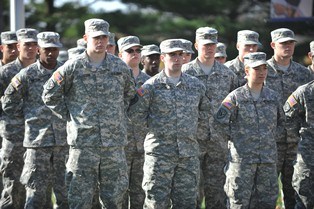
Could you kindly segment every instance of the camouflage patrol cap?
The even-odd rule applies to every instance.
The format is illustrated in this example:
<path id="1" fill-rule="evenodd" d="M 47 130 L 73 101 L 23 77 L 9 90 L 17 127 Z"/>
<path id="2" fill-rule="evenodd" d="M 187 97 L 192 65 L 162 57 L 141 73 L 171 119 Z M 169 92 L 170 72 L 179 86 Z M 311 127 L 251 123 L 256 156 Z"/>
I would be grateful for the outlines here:
<path id="1" fill-rule="evenodd" d="M 108 45 L 111 45 L 116 46 L 115 37 L 115 33 L 113 33 L 109 32 L 109 38 Z"/>
<path id="2" fill-rule="evenodd" d="M 95 37 L 103 35 L 108 36 L 109 34 L 109 23 L 106 21 L 102 19 L 92 18 L 93 19 L 89 19 L 84 22 L 85 28 L 85 34 L 87 34 L 92 37 Z"/>
<path id="3" fill-rule="evenodd" d="M 144 56 L 148 56 L 154 54 L 160 54 L 160 51 L 158 46 L 153 44 L 149 45 L 144 45 L 142 49 L 141 54 L 142 58 Z"/>
<path id="4" fill-rule="evenodd" d="M 311 41 L 310 44 L 310 50 L 313 54 L 314 52 L 314 41 Z"/>
<path id="5" fill-rule="evenodd" d="M 19 42 L 36 42 L 38 41 L 37 37 L 38 31 L 36 29 L 28 28 L 22 28 L 24 29 L 20 29 L 16 31 L 17 38 Z"/>
<path id="6" fill-rule="evenodd" d="M 226 51 L 226 47 L 225 44 L 224 44 L 220 42 L 217 44 L 216 51 L 214 57 L 227 57 Z"/>
<path id="7" fill-rule="evenodd" d="M 160 43 L 160 47 L 161 53 L 169 53 L 177 51 L 184 51 L 184 47 L 182 41 L 179 39 L 168 39 L 166 40 L 165 40 Z"/>
<path id="8" fill-rule="evenodd" d="M 272 42 L 276 42 L 280 43 L 288 41 L 296 41 L 294 32 L 292 30 L 285 28 L 281 28 L 271 31 L 271 34 Z"/>
<path id="9" fill-rule="evenodd" d="M 120 38 L 117 42 L 118 44 L 118 48 L 120 52 L 124 51 L 132 47 L 137 46 L 141 47 L 142 49 L 142 44 L 141 46 L 140 41 L 138 37 L 136 36 L 128 36 Z"/>
<path id="10" fill-rule="evenodd" d="M 58 33 L 54 32 L 40 32 L 42 33 L 38 33 L 37 37 L 38 39 L 38 43 L 39 47 L 44 48 L 55 47 L 59 48 L 63 46 L 62 45 L 60 42 L 60 35 Z"/>
<path id="11" fill-rule="evenodd" d="M 252 53 L 249 53 L 244 56 L 244 65 L 246 66 L 250 66 L 248 67 L 254 68 L 261 65 L 266 64 L 267 64 L 266 59 L 266 54 L 263 52 L 256 52 Z"/>
<path id="12" fill-rule="evenodd" d="M 6 32 L 2 32 L 1 35 L 1 44 L 4 45 L 10 44 L 17 43 L 17 37 L 16 32 L 10 31 L 4 31 Z"/>
<path id="13" fill-rule="evenodd" d="M 81 54 L 85 51 L 85 48 L 79 47 L 76 47 L 68 49 L 68 59 L 71 59 Z"/>
<path id="14" fill-rule="evenodd" d="M 88 47 L 87 46 L 87 43 L 84 38 L 81 38 L 77 40 L 77 47 L 84 48 Z"/>
<path id="15" fill-rule="evenodd" d="M 200 43 L 201 44 L 207 44 L 212 43 L 216 44 L 218 43 L 217 38 L 218 40 L 218 31 L 216 29 L 209 27 L 201 27 L 196 30 L 196 41 Z"/>
<path id="16" fill-rule="evenodd" d="M 192 48 L 193 43 L 191 41 L 184 39 L 179 39 L 182 41 L 184 48 L 185 48 L 184 53 L 193 54 L 194 54 L 194 52 Z"/>
<path id="17" fill-rule="evenodd" d="M 242 43 L 246 45 L 254 44 L 261 45 L 261 44 L 258 39 L 259 39 L 259 34 L 257 32 L 250 30 L 240 30 L 242 31 L 238 31 L 237 36 L 237 43 Z"/>

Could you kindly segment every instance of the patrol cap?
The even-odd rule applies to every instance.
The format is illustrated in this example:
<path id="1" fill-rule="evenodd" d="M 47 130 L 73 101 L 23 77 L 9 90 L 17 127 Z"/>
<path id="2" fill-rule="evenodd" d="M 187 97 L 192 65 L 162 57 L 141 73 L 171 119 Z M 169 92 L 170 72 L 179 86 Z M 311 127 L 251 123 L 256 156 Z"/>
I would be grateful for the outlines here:
<path id="1" fill-rule="evenodd" d="M 246 44 L 250 45 L 248 44 L 254 44 L 261 45 L 261 44 L 258 39 L 259 39 L 259 34 L 257 32 L 250 30 L 240 30 L 242 31 L 238 31 L 237 36 L 237 43 L 242 43 L 246 45 Z"/>
<path id="2" fill-rule="evenodd" d="M 196 41 L 197 41 L 201 44 L 205 44 L 212 43 L 216 44 L 219 42 L 217 41 L 218 35 L 218 31 L 216 29 L 209 27 L 201 27 L 196 30 Z"/>
<path id="3" fill-rule="evenodd" d="M 37 37 L 38 31 L 36 29 L 28 28 L 22 28 L 24 29 L 20 29 L 16 31 L 17 39 L 20 42 L 36 42 L 38 41 Z"/>
<path id="4" fill-rule="evenodd" d="M 160 43 L 160 47 L 161 53 L 169 53 L 177 51 L 184 51 L 184 47 L 182 41 L 179 39 L 168 39 L 166 40 L 165 40 Z"/>
<path id="5" fill-rule="evenodd" d="M 92 18 L 93 19 L 89 19 L 84 22 L 85 28 L 85 34 L 87 34 L 92 37 L 95 37 L 103 35 L 108 36 L 109 34 L 109 23 L 106 21 L 102 19 Z"/>
<path id="6" fill-rule="evenodd" d="M 191 41 L 184 39 L 179 39 L 182 41 L 184 48 L 185 48 L 184 53 L 194 54 L 194 52 L 192 48 L 193 43 Z"/>
<path id="7" fill-rule="evenodd" d="M 16 32 L 10 31 L 5 31 L 7 32 L 2 32 L 1 35 L 1 44 L 4 45 L 10 44 L 17 43 L 17 37 Z"/>
<path id="8" fill-rule="evenodd" d="M 141 46 L 140 41 L 138 37 L 136 36 L 126 36 L 121 38 L 117 41 L 119 50 L 121 52 L 126 50 L 132 47 L 137 46 L 141 47 L 142 49 L 142 44 Z"/>
<path id="9" fill-rule="evenodd" d="M 86 48 L 87 47 L 87 43 L 84 38 L 81 38 L 77 40 L 77 47 Z"/>
<path id="10" fill-rule="evenodd" d="M 38 43 L 39 47 L 44 48 L 55 47 L 59 48 L 62 47 L 62 43 L 61 45 L 59 38 L 60 40 L 60 35 L 58 33 L 54 32 L 40 32 L 42 33 L 38 33 L 37 37 L 38 39 Z"/>
<path id="11" fill-rule="evenodd" d="M 314 41 L 311 41 L 310 44 L 310 50 L 313 54 L 314 52 Z"/>
<path id="12" fill-rule="evenodd" d="M 60 62 L 64 63 L 64 62 L 68 60 L 68 54 L 67 50 L 60 50 L 59 53 L 57 60 Z"/>
<path id="13" fill-rule="evenodd" d="M 68 59 L 74 58 L 75 57 L 81 54 L 85 51 L 85 48 L 79 47 L 76 47 L 68 49 Z"/>
<path id="14" fill-rule="evenodd" d="M 150 44 L 152 45 L 144 45 L 142 49 L 141 54 L 142 58 L 144 56 L 148 56 L 154 54 L 160 54 L 160 51 L 158 46 L 154 44 Z"/>
<path id="15" fill-rule="evenodd" d="M 224 44 L 220 42 L 217 44 L 216 51 L 214 57 L 227 57 L 226 51 L 226 47 L 225 44 Z"/>
<path id="16" fill-rule="evenodd" d="M 113 33 L 109 32 L 109 38 L 108 45 L 111 45 L 116 46 L 115 37 L 115 33 Z"/>
<path id="17" fill-rule="evenodd" d="M 276 42 L 280 43 L 288 41 L 296 41 L 294 32 L 292 30 L 285 28 L 281 28 L 271 31 L 271 34 L 272 42 Z"/>
<path id="18" fill-rule="evenodd" d="M 261 65 L 266 64 L 267 64 L 266 59 L 266 54 L 263 52 L 256 52 L 252 53 L 249 53 L 244 56 L 244 65 L 246 66 L 250 66 L 248 67 L 254 68 Z"/>

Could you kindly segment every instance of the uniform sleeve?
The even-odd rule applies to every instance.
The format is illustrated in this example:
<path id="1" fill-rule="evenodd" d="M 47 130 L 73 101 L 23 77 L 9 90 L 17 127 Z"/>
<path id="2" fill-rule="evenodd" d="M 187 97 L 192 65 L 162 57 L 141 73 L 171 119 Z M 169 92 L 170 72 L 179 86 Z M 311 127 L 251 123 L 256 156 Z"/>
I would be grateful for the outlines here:
<path id="1" fill-rule="evenodd" d="M 125 110 L 127 110 L 130 104 L 130 101 L 134 99 L 136 93 L 135 88 L 135 82 L 134 78 L 132 74 L 132 69 L 128 70 L 128 74 L 127 72 L 125 78 L 126 80 L 124 90 L 124 98 Z"/>
<path id="2" fill-rule="evenodd" d="M 43 92 L 42 99 L 46 106 L 51 109 L 54 114 L 58 117 L 64 120 L 66 120 L 68 115 L 68 110 L 65 102 L 64 97 L 71 87 L 72 81 L 73 81 L 73 77 L 71 73 L 67 73 L 67 69 L 64 65 L 55 71 L 49 80 L 45 83 Z"/>
<path id="3" fill-rule="evenodd" d="M 276 141 L 279 142 L 286 142 L 286 117 L 284 112 L 282 103 L 278 96 L 277 106 L 278 112 L 277 119 L 276 136 Z"/>
<path id="4" fill-rule="evenodd" d="M 19 73 L 13 77 L 10 83 L 4 92 L 4 94 L 2 98 L 1 97 L 2 108 L 4 112 L 8 115 L 12 117 L 16 117 L 16 116 L 20 117 L 23 116 L 23 94 L 24 96 L 26 91 L 27 85 L 27 83 L 25 79 L 23 79 L 23 76 Z"/>
<path id="5" fill-rule="evenodd" d="M 298 90 L 291 94 L 287 100 L 284 105 L 284 110 L 286 118 L 287 142 L 296 142 L 296 144 L 299 140 L 299 132 L 302 120 L 304 119 L 305 115 L 304 109 L 303 105 L 304 103 L 302 99 L 302 94 Z"/>

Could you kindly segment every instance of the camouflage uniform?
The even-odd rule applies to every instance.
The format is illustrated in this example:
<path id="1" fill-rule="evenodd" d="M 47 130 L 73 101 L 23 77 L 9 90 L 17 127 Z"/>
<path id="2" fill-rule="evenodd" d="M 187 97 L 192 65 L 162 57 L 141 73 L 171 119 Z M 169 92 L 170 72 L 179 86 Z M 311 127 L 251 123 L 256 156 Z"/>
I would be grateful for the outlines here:
<path id="1" fill-rule="evenodd" d="M 215 115 L 215 119 L 217 122 L 217 127 L 220 127 L 221 133 L 226 135 L 229 139 L 228 146 L 229 149 L 228 164 L 225 169 L 226 176 L 225 191 L 228 197 L 227 207 L 232 209 L 239 208 L 264 208 L 266 209 L 275 208 L 278 191 L 276 164 L 277 154 L 276 143 L 276 139 L 283 134 L 284 114 L 277 93 L 263 86 L 259 99 L 255 103 L 247 84 L 230 93 L 222 103 L 218 111 Z"/>
<path id="2" fill-rule="evenodd" d="M 284 103 L 292 92 L 296 90 L 299 86 L 311 81 L 311 76 L 308 70 L 303 66 L 293 61 L 291 63 L 287 71 L 283 72 L 278 66 L 274 58 L 273 57 L 267 61 L 268 65 L 268 74 L 265 83 L 266 86 L 278 92 L 282 103 Z M 286 135 L 286 137 L 282 137 L 277 143 L 278 153 L 278 161 L 277 170 L 279 174 L 281 172 L 283 186 L 283 190 L 285 197 L 285 203 L 287 208 L 293 208 L 294 202 L 294 191 L 292 187 L 291 183 L 293 172 L 293 162 L 296 158 L 297 146 L 298 141 L 292 136 Z"/>
<path id="3" fill-rule="evenodd" d="M 1 164 L 1 169 L 3 181 L 3 191 L 1 197 L 0 204 L 0 208 L 12 206 L 14 208 L 23 208 L 25 201 L 25 187 L 20 182 L 20 178 L 23 166 L 23 157 L 25 150 L 23 146 L 24 132 L 24 118 L 21 114 L 13 118 L 7 115 L 2 112 L 1 115 L 0 128 L 0 132 L 3 138 L 1 152 L 2 161 Z M 16 60 L 0 68 L 0 96 L 3 96 L 6 88 L 7 88 L 15 74 L 17 74 L 23 67 L 18 57 Z"/>
<path id="4" fill-rule="evenodd" d="M 245 77 L 246 76 L 245 72 L 244 65 L 240 60 L 239 57 L 237 57 L 234 59 L 226 62 L 225 65 L 237 75 L 238 79 L 238 86 L 242 86 L 247 83 L 247 81 Z"/>
<path id="5" fill-rule="evenodd" d="M 314 81 L 313 81 L 300 87 L 295 91 L 292 94 L 287 100 L 284 107 L 287 119 L 287 131 L 291 137 L 298 141 L 298 147 L 296 160 L 294 164 L 294 171 L 292 181 L 292 185 L 297 194 L 295 209 L 314 209 L 314 114 L 313 110 L 314 104 Z"/>
<path id="6" fill-rule="evenodd" d="M 172 208 L 196 208 L 197 189 L 199 176 L 199 146 L 196 139 L 198 116 L 201 115 L 204 120 L 208 119 L 208 112 L 210 109 L 210 104 L 208 99 L 205 95 L 205 86 L 195 78 L 182 72 L 179 83 L 175 85 L 168 80 L 164 71 L 162 71 L 150 79 L 138 90 L 139 100 L 135 105 L 131 106 L 130 113 L 136 124 L 140 127 L 148 126 L 148 133 L 145 139 L 144 145 L 145 155 L 143 187 L 146 194 L 144 208 L 157 208 L 164 209 L 168 207 L 171 198 L 172 204 Z"/>
<path id="7" fill-rule="evenodd" d="M 126 119 L 125 114 L 129 101 L 135 95 L 134 82 L 130 70 L 120 59 L 115 56 L 108 54 L 99 67 L 92 67 L 86 52 L 68 61 L 53 74 L 44 87 L 43 99 L 46 105 L 56 114 L 60 117 L 68 121 L 67 131 L 68 133 L 67 141 L 70 146 L 69 159 L 66 166 L 67 170 L 66 177 L 66 182 L 69 186 L 68 195 L 68 200 L 70 208 L 91 208 L 93 196 L 96 188 L 99 186 L 99 190 L 101 201 L 106 208 L 121 208 L 124 194 L 128 186 L 127 167 L 125 156 L 124 147 L 127 141 Z"/>
<path id="8" fill-rule="evenodd" d="M 147 127 L 143 126 L 144 127 L 137 127 L 129 120 L 127 125 L 128 133 L 128 143 L 125 148 L 126 156 L 128 167 L 129 185 L 129 189 L 124 206 L 127 209 L 129 204 L 130 209 L 134 208 L 135 209 L 144 207 L 143 206 L 145 198 L 145 194 L 141 186 L 143 178 L 144 153 L 144 148 L 143 146 L 145 137 L 147 133 Z M 135 78 L 136 88 L 140 87 L 151 77 L 146 74 L 140 71 L 140 74 Z M 127 197 L 130 196 L 130 198 Z"/>
<path id="9" fill-rule="evenodd" d="M 223 190 L 223 187 L 225 180 L 223 169 L 226 163 L 227 145 L 227 139 L 222 140 L 222 136 L 212 127 L 213 118 L 210 116 L 210 121 L 206 120 L 200 120 L 198 126 L 197 137 L 200 148 L 201 181 L 204 185 L 204 190 L 206 202 L 206 208 L 219 208 L 221 209 L 225 207 L 225 194 Z M 213 111 L 216 111 L 222 101 L 230 92 L 236 88 L 238 83 L 236 75 L 228 68 L 217 61 L 214 62 L 210 75 L 206 75 L 200 66 L 198 59 L 196 58 L 195 60 L 182 66 L 182 71 L 198 78 L 206 86 L 206 95 L 210 99 L 213 106 Z M 203 199 L 201 194 L 199 201 L 199 206 Z"/>

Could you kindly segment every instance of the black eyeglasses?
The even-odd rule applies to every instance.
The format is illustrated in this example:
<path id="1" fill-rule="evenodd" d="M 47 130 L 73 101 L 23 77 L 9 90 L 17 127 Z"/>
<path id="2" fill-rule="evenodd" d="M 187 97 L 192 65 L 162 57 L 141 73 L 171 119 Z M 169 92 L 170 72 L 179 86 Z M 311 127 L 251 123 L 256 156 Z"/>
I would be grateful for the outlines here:
<path id="1" fill-rule="evenodd" d="M 126 52 L 130 54 L 136 52 L 137 53 L 141 53 L 141 49 L 135 49 L 135 50 L 130 48 L 130 49 L 125 50 Z"/>

